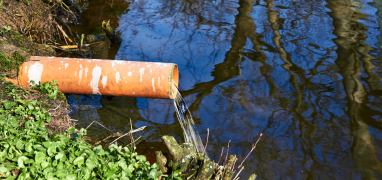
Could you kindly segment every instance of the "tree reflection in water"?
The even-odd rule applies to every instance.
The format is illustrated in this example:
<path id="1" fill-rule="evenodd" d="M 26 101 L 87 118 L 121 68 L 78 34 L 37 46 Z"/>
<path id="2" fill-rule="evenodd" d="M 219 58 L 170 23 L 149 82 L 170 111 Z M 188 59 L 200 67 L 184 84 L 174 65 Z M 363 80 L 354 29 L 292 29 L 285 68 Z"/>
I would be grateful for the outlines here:
<path id="1" fill-rule="evenodd" d="M 258 175 L 258 179 L 382 179 L 382 116 L 381 53 L 382 37 L 380 31 L 381 3 L 370 0 L 296 0 L 292 1 L 276 0 L 215 0 L 211 1 L 193 0 L 142 0 L 130 2 L 129 11 L 121 16 L 119 22 L 124 40 L 115 59 L 174 62 L 179 65 L 181 93 L 187 101 L 203 140 L 206 138 L 206 129 L 210 128 L 209 155 L 215 159 L 219 159 L 221 150 L 231 140 L 230 152 L 237 154 L 240 161 L 244 158 L 261 132 L 265 134 L 253 153 L 244 164 L 243 178 L 254 172 Z M 149 141 L 158 141 L 161 135 L 169 134 L 181 139 L 182 135 L 170 101 L 139 98 L 114 98 L 110 100 L 101 100 L 103 107 L 97 110 L 100 120 L 118 130 L 126 130 L 126 118 L 132 117 L 135 127 L 148 126 L 145 132 Z"/>

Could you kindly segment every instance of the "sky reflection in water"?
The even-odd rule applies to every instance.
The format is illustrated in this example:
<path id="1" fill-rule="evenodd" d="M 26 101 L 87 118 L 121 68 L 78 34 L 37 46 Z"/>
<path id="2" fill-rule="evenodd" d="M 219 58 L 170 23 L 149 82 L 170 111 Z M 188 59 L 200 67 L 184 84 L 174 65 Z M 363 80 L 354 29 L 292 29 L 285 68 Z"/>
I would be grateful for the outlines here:
<path id="1" fill-rule="evenodd" d="M 210 128 L 210 137 L 208 150 L 211 157 L 217 161 L 222 148 L 231 140 L 230 151 L 238 156 L 240 162 L 247 154 L 260 133 L 265 133 L 256 149 L 244 164 L 243 179 L 250 173 L 256 173 L 260 179 L 382 179 L 382 104 L 381 65 L 382 55 L 380 49 L 382 45 L 382 2 L 369 0 L 301 0 L 257 1 L 251 0 L 213 1 L 155 0 L 130 1 L 129 11 L 120 17 L 118 30 L 122 32 L 124 40 L 115 59 L 143 61 L 174 62 L 179 65 L 181 92 L 188 104 L 203 140 L 206 138 L 206 129 Z M 127 118 L 131 118 L 135 127 L 148 126 L 145 137 L 150 141 L 157 141 L 164 134 L 173 135 L 182 140 L 181 127 L 175 119 L 174 109 L 170 100 L 121 97 L 110 99 L 103 98 L 99 101 L 98 118 L 94 118 L 94 111 L 90 112 L 93 119 L 99 119 L 105 125 L 120 131 L 127 131 L 129 126 Z M 79 112 L 72 116 L 81 116 Z"/>

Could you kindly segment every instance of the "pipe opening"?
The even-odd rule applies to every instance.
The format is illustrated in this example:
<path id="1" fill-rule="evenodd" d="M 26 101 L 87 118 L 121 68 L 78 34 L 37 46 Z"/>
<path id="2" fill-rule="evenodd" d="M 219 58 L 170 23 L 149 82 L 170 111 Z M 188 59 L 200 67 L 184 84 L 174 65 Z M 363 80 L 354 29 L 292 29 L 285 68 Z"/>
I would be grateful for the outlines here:
<path id="1" fill-rule="evenodd" d="M 173 64 L 172 72 L 171 76 L 172 80 L 171 78 L 170 91 L 170 99 L 175 99 L 176 96 L 178 91 L 178 83 L 179 79 L 178 66 L 175 64 Z"/>

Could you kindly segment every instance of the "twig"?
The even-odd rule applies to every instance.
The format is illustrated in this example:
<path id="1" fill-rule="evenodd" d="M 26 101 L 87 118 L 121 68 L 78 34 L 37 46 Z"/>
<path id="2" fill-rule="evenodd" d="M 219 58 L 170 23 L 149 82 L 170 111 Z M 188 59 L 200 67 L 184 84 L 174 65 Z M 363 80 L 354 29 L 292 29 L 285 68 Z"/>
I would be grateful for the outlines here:
<path id="1" fill-rule="evenodd" d="M 73 119 L 69 119 L 72 121 L 77 121 L 79 120 Z"/>
<path id="2" fill-rule="evenodd" d="M 255 148 L 256 148 L 257 144 L 262 136 L 262 133 L 261 133 L 258 139 L 255 144 L 255 146 L 254 144 L 251 150 L 247 155 L 240 165 L 239 165 L 237 169 L 239 169 L 242 165 L 244 162 Z"/>
<path id="3" fill-rule="evenodd" d="M 111 132 L 113 132 L 98 122 L 97 121 L 94 121 L 90 124 L 89 124 L 87 128 L 86 129 L 86 130 L 95 122 L 97 123 L 109 131 Z"/>
<path id="4" fill-rule="evenodd" d="M 235 165 L 235 164 L 238 159 L 239 158 L 235 158 L 234 163 L 231 169 L 233 172 Z"/>
<path id="5" fill-rule="evenodd" d="M 244 165 L 237 174 L 234 179 L 235 180 L 239 179 L 237 178 L 238 176 L 244 168 Z"/>
<path id="6" fill-rule="evenodd" d="M 68 46 L 68 44 L 66 40 L 67 37 L 69 41 L 72 42 L 71 40 L 67 35 L 60 25 L 59 26 L 57 22 L 54 22 L 59 29 L 62 33 L 65 41 Z"/>
<path id="7" fill-rule="evenodd" d="M 221 155 L 217 164 L 219 164 L 220 161 L 224 150 L 224 146 L 222 149 Z"/>
<path id="8" fill-rule="evenodd" d="M 207 138 L 206 145 L 203 151 L 203 155 L 204 154 L 207 148 L 209 135 L 209 128 L 207 128 Z"/>
<path id="9" fill-rule="evenodd" d="M 128 146 L 138 141 L 141 137 L 142 136 L 138 137 L 135 141 L 128 144 L 127 146 Z"/>
<path id="10" fill-rule="evenodd" d="M 60 103 L 55 109 L 49 109 L 48 111 L 56 110 L 60 107 Z"/>
<path id="11" fill-rule="evenodd" d="M 229 144 L 231 140 L 229 140 L 228 145 L 226 156 L 225 161 L 223 166 L 227 165 L 226 164 L 227 158 L 228 158 L 229 148 Z"/>
<path id="12" fill-rule="evenodd" d="M 146 126 L 142 126 L 144 127 L 137 128 L 139 129 L 131 130 L 127 133 L 119 137 L 110 143 L 111 144 L 118 140 L 119 139 L 127 135 L 131 134 L 135 132 L 141 131 L 141 130 L 145 129 Z"/>
<path id="13" fill-rule="evenodd" d="M 84 38 L 84 34 L 81 35 L 80 48 L 81 53 L 82 52 L 83 42 Z"/>

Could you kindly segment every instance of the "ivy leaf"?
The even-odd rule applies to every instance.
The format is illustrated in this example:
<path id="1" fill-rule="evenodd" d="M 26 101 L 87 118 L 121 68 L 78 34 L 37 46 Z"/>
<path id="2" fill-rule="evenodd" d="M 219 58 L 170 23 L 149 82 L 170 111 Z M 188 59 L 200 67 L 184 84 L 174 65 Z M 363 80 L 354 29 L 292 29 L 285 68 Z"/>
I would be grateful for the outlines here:
<path id="1" fill-rule="evenodd" d="M 24 167 L 24 163 L 23 162 L 29 159 L 25 156 L 20 156 L 18 159 L 18 167 L 20 168 Z"/>
<path id="2" fill-rule="evenodd" d="M 30 142 L 29 142 L 25 144 L 25 150 L 28 152 L 32 152 L 33 151 L 32 147 L 32 143 Z"/>
<path id="3" fill-rule="evenodd" d="M 97 160 L 94 158 L 88 158 L 86 161 L 86 165 L 89 169 L 93 169 L 95 166 L 96 168 Z"/>
<path id="4" fill-rule="evenodd" d="M 35 157 L 35 161 L 36 163 L 40 163 L 44 161 L 45 161 L 45 155 L 46 157 L 45 153 L 39 152 L 37 152 Z"/>
<path id="5" fill-rule="evenodd" d="M 41 164 L 41 166 L 43 169 L 47 167 L 49 164 L 47 161 L 42 161 Z"/>
<path id="6" fill-rule="evenodd" d="M 47 150 L 48 155 L 51 156 L 55 155 L 56 151 L 56 146 L 50 146 Z"/>
<path id="7" fill-rule="evenodd" d="M 7 110 L 11 109 L 12 107 L 16 105 L 16 102 L 5 102 L 4 104 L 4 108 Z"/>
<path id="8" fill-rule="evenodd" d="M 62 158 L 62 157 L 66 155 L 62 152 L 60 152 L 55 156 L 55 160 L 56 158 L 57 160 Z"/>
<path id="9" fill-rule="evenodd" d="M 136 158 L 137 160 L 146 161 L 146 156 L 142 155 L 137 155 Z"/>
<path id="10" fill-rule="evenodd" d="M 74 133 L 75 129 L 74 127 L 70 127 L 68 130 L 68 131 L 70 134 Z"/>
<path id="11" fill-rule="evenodd" d="M 5 167 L 3 166 L 4 165 L 0 166 L 0 174 L 6 174 L 4 173 L 9 172 L 9 170 Z"/>
<path id="12" fill-rule="evenodd" d="M 73 162 L 74 165 L 78 165 L 80 167 L 84 162 L 84 157 L 82 156 L 80 156 L 76 158 Z"/>
<path id="13" fill-rule="evenodd" d="M 51 120 L 51 115 L 49 115 L 51 114 L 47 115 L 46 120 L 46 122 L 50 122 Z"/>

